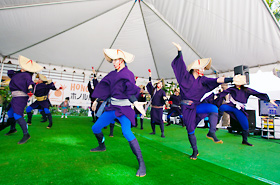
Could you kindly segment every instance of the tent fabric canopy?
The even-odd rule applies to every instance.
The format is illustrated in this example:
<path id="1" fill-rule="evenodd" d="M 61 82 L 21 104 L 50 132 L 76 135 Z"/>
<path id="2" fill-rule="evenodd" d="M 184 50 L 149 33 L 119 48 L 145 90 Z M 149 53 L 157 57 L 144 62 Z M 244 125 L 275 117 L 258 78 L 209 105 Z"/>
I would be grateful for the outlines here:
<path id="1" fill-rule="evenodd" d="M 103 48 L 110 48 L 121 49 L 135 55 L 135 61 L 127 66 L 134 72 L 135 76 L 147 78 L 148 74 L 147 69 L 151 69 L 153 78 L 175 79 L 171 64 L 177 53 L 176 48 L 170 43 L 174 41 L 182 46 L 184 61 L 188 64 L 200 58 L 212 57 L 212 69 L 208 73 L 229 71 L 238 65 L 246 65 L 250 67 L 277 63 L 280 59 L 280 35 L 279 26 L 271 14 L 264 0 L 230 0 L 226 1 L 220 0 L 145 0 L 141 1 L 129 0 L 67 0 L 5 0 L 0 2 L 0 53 L 3 57 L 7 56 L 15 58 L 22 55 L 42 63 L 60 65 L 90 70 L 93 65 L 98 71 L 107 73 L 113 70 L 113 66 L 104 60 Z"/>

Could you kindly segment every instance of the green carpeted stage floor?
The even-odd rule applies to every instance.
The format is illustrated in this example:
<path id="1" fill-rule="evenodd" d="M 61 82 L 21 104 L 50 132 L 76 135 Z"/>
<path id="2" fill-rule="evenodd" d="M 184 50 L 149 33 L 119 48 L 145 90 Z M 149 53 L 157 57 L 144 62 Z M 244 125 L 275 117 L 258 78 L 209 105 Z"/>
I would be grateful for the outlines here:
<path id="1" fill-rule="evenodd" d="M 131 150 L 127 141 L 123 136 L 119 124 L 115 124 L 114 137 L 109 137 L 109 129 L 103 129 L 107 151 L 99 153 L 90 152 L 90 149 L 97 146 L 97 141 L 91 130 L 92 123 L 90 117 L 70 117 L 63 119 L 54 115 L 54 126 L 50 129 L 46 129 L 47 123 L 40 123 L 40 116 L 33 116 L 33 121 L 29 129 L 31 139 L 25 144 L 18 146 L 17 142 L 22 138 L 22 131 L 17 124 L 18 133 L 8 136 L 3 135 L 9 131 L 9 127 L 0 132 L 0 184 L 83 184 L 113 185 L 136 184 L 146 185 L 169 184 L 253 184 L 275 184 L 280 183 L 280 143 L 275 140 L 268 140 L 255 136 L 249 136 L 249 142 L 253 143 L 254 147 L 245 146 L 241 144 L 241 135 L 231 134 L 224 130 L 217 131 L 218 138 L 223 140 L 224 144 L 217 144 L 206 138 L 207 129 L 196 128 L 197 143 L 200 155 L 196 161 L 190 160 L 189 156 L 192 151 L 188 142 L 186 129 L 174 124 L 165 128 L 166 138 L 161 138 L 159 125 L 156 129 L 156 135 L 148 135 L 151 131 L 149 120 L 144 120 L 144 131 L 139 128 L 132 128 L 140 145 L 147 169 L 147 176 L 140 178 L 135 176 L 138 166 L 137 161 Z"/>

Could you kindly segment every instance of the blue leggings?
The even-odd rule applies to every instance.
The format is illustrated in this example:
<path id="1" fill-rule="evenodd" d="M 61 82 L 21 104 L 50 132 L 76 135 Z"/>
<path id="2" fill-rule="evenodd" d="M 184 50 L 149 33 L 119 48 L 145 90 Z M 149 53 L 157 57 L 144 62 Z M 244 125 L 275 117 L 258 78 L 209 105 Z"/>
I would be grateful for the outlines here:
<path id="1" fill-rule="evenodd" d="M 199 104 L 196 108 L 196 114 L 208 114 L 210 116 L 211 114 L 209 113 L 214 113 L 219 114 L 218 113 L 218 109 L 216 105 L 207 103 L 203 103 Z M 210 128 L 211 127 L 215 128 L 217 123 L 215 123 L 217 120 L 211 120 L 210 124 Z M 193 130 L 192 132 L 188 132 L 188 134 L 194 134 L 195 130 L 195 129 L 197 125 L 196 124 L 195 128 L 189 128 L 189 130 Z M 216 118 L 218 119 L 218 115 L 217 116 Z"/>
<path id="2" fill-rule="evenodd" d="M 167 116 L 168 120 L 171 116 L 175 111 L 175 110 L 173 111 L 169 114 Z M 182 115 L 178 115 L 181 119 L 182 119 Z"/>
<path id="3" fill-rule="evenodd" d="M 28 113 L 32 111 L 34 109 L 30 106 L 29 105 L 26 109 L 27 114 Z M 47 114 L 51 113 L 50 112 L 48 108 L 44 108 L 44 112 Z M 42 110 L 43 109 L 39 109 L 40 113 Z M 41 111 L 40 112 L 40 110 L 41 110 Z"/>
<path id="4" fill-rule="evenodd" d="M 15 113 L 14 114 L 14 110 L 11 108 L 10 108 L 7 113 L 8 117 L 11 118 L 15 118 L 13 119 L 17 120 L 22 117 L 22 116 Z"/>
<path id="5" fill-rule="evenodd" d="M 212 112 L 214 113 L 218 113 L 218 109 L 216 105 L 211 104 L 207 103 L 203 103 L 199 104 L 196 108 L 196 112 L 197 114 L 201 114 L 212 113 Z"/>
<path id="6" fill-rule="evenodd" d="M 122 132 L 125 138 L 129 141 L 131 141 L 136 138 L 132 132 L 131 129 L 131 121 L 124 115 L 118 117 L 115 115 L 115 111 L 105 111 L 98 119 L 94 125 L 92 126 L 92 130 L 94 134 L 98 134 L 101 133 L 101 129 L 108 125 L 114 121 L 114 119 L 118 119 L 121 124 Z"/>
<path id="7" fill-rule="evenodd" d="M 238 110 L 238 109 L 225 104 L 224 104 L 220 106 L 219 111 L 219 112 L 223 113 L 224 112 L 230 112 L 234 114 L 240 124 L 243 129 L 243 130 L 247 130 L 249 129 L 249 125 L 247 117 L 241 110 Z"/>

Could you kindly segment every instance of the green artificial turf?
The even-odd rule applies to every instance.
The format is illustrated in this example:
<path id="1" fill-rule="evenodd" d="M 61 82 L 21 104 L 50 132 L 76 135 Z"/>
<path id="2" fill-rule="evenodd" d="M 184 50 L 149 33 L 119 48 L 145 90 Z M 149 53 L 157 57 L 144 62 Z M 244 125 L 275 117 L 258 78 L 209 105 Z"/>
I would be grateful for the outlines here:
<path id="1" fill-rule="evenodd" d="M 17 124 L 18 133 L 8 136 L 3 135 L 10 129 L 8 128 L 0 132 L 1 145 L 0 150 L 0 184 L 97 184 L 101 185 L 136 184 L 156 185 L 161 184 L 265 184 L 256 178 L 260 177 L 270 183 L 279 182 L 279 169 L 276 173 L 279 155 L 279 144 L 267 142 L 267 140 L 248 138 L 256 146 L 252 147 L 241 145 L 241 136 L 228 133 L 222 130 L 217 131 L 218 137 L 224 140 L 224 144 L 216 144 L 205 137 L 207 130 L 197 128 L 196 133 L 200 155 L 196 161 L 188 159 L 191 152 L 185 129 L 175 124 L 165 128 L 166 138 L 161 138 L 158 126 L 156 135 L 148 135 L 151 130 L 148 119 L 144 121 L 144 130 L 133 128 L 140 145 L 147 169 L 147 176 L 140 178 L 135 176 L 138 166 L 136 158 L 133 154 L 126 139 L 122 135 L 121 129 L 117 123 L 112 137 L 108 137 L 110 129 L 103 129 L 107 151 L 95 153 L 89 150 L 97 146 L 97 141 L 91 130 L 92 123 L 90 117 L 74 117 L 68 116 L 68 119 L 62 119 L 55 115 L 53 119 L 55 125 L 50 129 L 46 129 L 47 123 L 40 123 L 40 116 L 33 116 L 32 124 L 29 128 L 31 139 L 25 144 L 18 146 L 17 142 L 22 138 L 22 132 Z M 278 147 L 278 151 L 274 150 Z"/>

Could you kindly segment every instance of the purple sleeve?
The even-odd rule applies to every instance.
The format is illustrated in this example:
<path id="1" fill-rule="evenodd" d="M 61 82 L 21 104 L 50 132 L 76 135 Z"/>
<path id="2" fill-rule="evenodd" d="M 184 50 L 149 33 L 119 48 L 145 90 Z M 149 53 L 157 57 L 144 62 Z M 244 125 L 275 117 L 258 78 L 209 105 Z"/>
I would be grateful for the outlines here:
<path id="1" fill-rule="evenodd" d="M 230 88 L 227 89 L 218 94 L 216 99 L 215 99 L 213 104 L 217 105 L 217 107 L 220 107 L 222 104 L 225 96 L 230 93 Z"/>
<path id="2" fill-rule="evenodd" d="M 31 84 L 34 88 L 35 83 L 32 81 L 32 75 L 28 75 L 26 79 L 26 81 L 27 89 Z"/>
<path id="3" fill-rule="evenodd" d="M 154 88 L 151 82 L 150 82 L 145 86 L 147 87 L 147 91 L 148 91 L 150 95 L 152 95 L 153 89 Z"/>
<path id="4" fill-rule="evenodd" d="M 12 78 L 14 76 L 15 72 L 14 70 L 8 70 L 7 74 L 9 78 Z"/>
<path id="5" fill-rule="evenodd" d="M 111 96 L 110 81 L 110 74 L 112 73 L 110 73 L 106 75 L 98 84 L 95 88 L 95 89 L 92 94 L 91 97 L 94 98 L 99 98 L 103 100 L 105 100 Z"/>
<path id="6" fill-rule="evenodd" d="M 183 79 L 184 79 L 188 78 L 190 74 L 187 70 L 185 63 L 183 59 L 183 56 L 179 53 L 181 52 L 179 52 L 175 59 L 172 61 L 171 65 L 173 69 L 174 73 L 179 84 L 181 84 Z"/>
<path id="7" fill-rule="evenodd" d="M 250 94 L 248 95 L 252 95 L 257 97 L 262 100 L 269 102 L 270 100 L 267 94 L 265 93 L 261 93 L 250 88 L 247 88 L 247 92 Z"/>
<path id="8" fill-rule="evenodd" d="M 204 76 L 202 79 L 203 79 L 202 84 L 203 82 L 203 86 L 207 87 L 207 90 L 210 91 L 214 89 L 220 85 L 221 84 L 217 83 L 217 78 L 208 78 Z"/>
<path id="9" fill-rule="evenodd" d="M 134 95 L 136 97 L 138 97 L 140 92 L 140 88 L 139 87 L 135 85 L 136 84 L 130 81 L 126 81 L 128 82 L 125 82 L 126 90 L 126 94 L 128 97 L 129 98 Z"/>
<path id="10" fill-rule="evenodd" d="M 47 88 L 49 89 L 56 90 L 57 89 L 52 81 L 50 84 L 47 84 Z"/>

